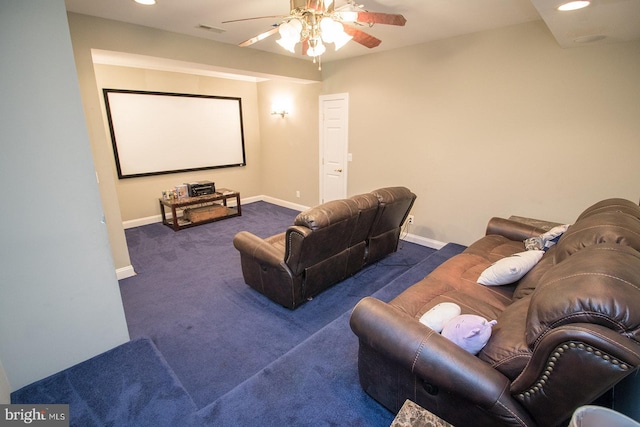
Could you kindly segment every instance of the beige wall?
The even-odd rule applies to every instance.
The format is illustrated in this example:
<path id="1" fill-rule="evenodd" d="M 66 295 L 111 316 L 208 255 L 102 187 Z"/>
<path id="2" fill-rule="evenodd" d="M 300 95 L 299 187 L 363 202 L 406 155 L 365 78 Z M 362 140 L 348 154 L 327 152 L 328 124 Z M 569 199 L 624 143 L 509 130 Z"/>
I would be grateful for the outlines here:
<path id="1" fill-rule="evenodd" d="M 490 216 L 524 215 L 570 223 L 585 206 L 605 197 L 639 198 L 640 169 L 635 165 L 640 154 L 640 72 L 640 42 L 634 42 L 560 49 L 542 21 L 323 64 L 322 83 L 297 84 L 277 79 L 255 84 L 237 84 L 250 100 L 250 135 L 247 170 L 216 172 L 213 181 L 241 190 L 244 196 L 266 195 L 301 205 L 315 205 L 318 200 L 318 95 L 333 93 L 350 93 L 350 153 L 348 193 L 352 195 L 388 185 L 406 185 L 419 196 L 413 211 L 417 221 L 409 233 L 435 241 L 468 244 L 482 234 Z M 288 69 L 288 75 L 311 80 L 316 70 L 311 63 L 133 26 L 71 14 L 70 21 L 75 50 L 92 47 L 206 63 L 276 74 Z M 158 214 L 152 200 L 166 184 L 194 179 L 212 179 L 212 174 L 205 172 L 186 177 L 142 178 L 141 184 L 116 184 L 124 219 Z M 149 80 L 176 89 L 205 87 L 216 93 L 226 86 L 225 82 L 193 77 L 181 77 L 159 72 L 137 71 L 139 83 L 150 89 Z M 98 161 L 113 176 L 113 157 L 103 121 L 101 100 L 94 88 L 95 97 L 84 109 L 100 109 L 99 126 L 94 115 L 87 118 L 101 148 Z M 273 98 L 283 96 L 292 98 L 292 114 L 283 119 L 269 114 Z M 140 188 L 153 194 L 135 202 Z M 223 53 L 202 55 L 204 48 Z"/>
<path id="2" fill-rule="evenodd" d="M 307 61 L 258 51 L 134 25 L 70 13 L 68 18 L 83 104 L 97 173 L 100 180 L 100 191 L 116 270 L 130 268 L 130 261 L 121 221 L 159 214 L 159 208 L 154 200 L 165 186 L 198 179 L 210 179 L 219 184 L 243 191 L 242 197 L 262 195 L 261 145 L 269 146 L 269 136 L 262 137 L 257 131 L 268 133 L 268 125 L 260 128 L 259 121 L 267 112 L 258 110 L 258 86 L 242 84 L 236 81 L 194 77 L 189 75 L 150 71 L 136 72 L 129 69 L 101 69 L 103 82 L 125 85 L 145 85 L 142 89 L 154 87 L 187 92 L 195 89 L 214 92 L 227 91 L 247 96 L 246 116 L 247 167 L 212 173 L 203 172 L 136 179 L 120 183 L 115 174 L 111 143 L 105 126 L 103 100 L 97 84 L 91 50 L 95 49 L 135 54 L 202 64 L 278 78 L 312 81 L 319 81 L 320 73 Z M 307 139 L 317 137 L 314 127 L 309 127 Z M 132 76 L 133 82 L 127 82 L 127 76 Z M 284 86 L 297 84 L 288 82 Z"/>
<path id="3" fill-rule="evenodd" d="M 323 68 L 323 93 L 350 92 L 350 150 L 354 160 L 349 166 L 349 194 L 357 193 L 384 185 L 406 185 L 419 195 L 413 210 L 417 222 L 410 233 L 444 242 L 470 243 L 483 233 L 487 220 L 493 216 L 521 215 L 570 222 L 589 204 L 606 197 L 623 197 L 638 202 L 640 192 L 640 42 L 561 49 L 541 21 L 325 64 Z"/>
<path id="4" fill-rule="evenodd" d="M 261 130 L 263 167 L 262 184 L 263 194 L 304 206 L 318 205 L 319 195 L 319 130 L 318 126 L 320 83 L 294 85 L 276 80 L 260 83 L 259 98 L 261 117 Z M 292 112 L 284 118 L 270 114 L 272 100 L 280 98 L 289 100 Z M 296 198 L 296 191 L 300 191 L 300 197 Z"/>
<path id="5" fill-rule="evenodd" d="M 123 222 L 156 216 L 160 214 L 158 200 L 163 190 L 173 188 L 179 184 L 201 180 L 209 180 L 215 182 L 218 187 L 225 187 L 240 191 L 242 195 L 254 195 L 261 194 L 261 181 L 260 128 L 257 98 L 257 84 L 253 82 L 225 79 L 189 74 L 96 64 L 94 68 L 98 89 L 107 88 L 126 89 L 236 97 L 242 98 L 242 109 L 245 150 L 248 164 L 244 167 L 225 168 L 118 180 L 113 153 L 108 160 L 116 187 Z M 104 132 L 108 133 L 108 126 L 104 115 Z M 110 138 L 107 134 L 107 145 L 111 144 Z M 179 141 L 176 142 L 176 150 L 180 149 Z M 103 115 L 105 114 L 103 102 Z"/>
<path id="6" fill-rule="evenodd" d="M 242 197 L 264 195 L 307 206 L 316 204 L 318 199 L 318 99 L 321 83 L 296 83 L 283 79 L 274 79 L 261 83 L 173 72 L 159 71 L 139 68 L 94 64 L 96 82 L 100 91 L 104 88 L 128 89 L 237 97 L 242 99 L 244 137 L 247 167 L 227 168 L 127 179 L 118 179 L 112 152 L 106 161 L 111 167 L 111 173 L 115 182 L 122 218 L 125 222 L 138 220 L 159 215 L 158 198 L 163 190 L 172 188 L 178 184 L 200 180 L 212 180 L 219 187 L 225 187 L 240 191 Z M 271 115 L 271 104 L 283 98 L 291 107 L 290 113 L 285 117 Z M 106 119 L 106 113 L 102 102 L 104 126 L 107 146 L 111 144 Z M 295 197 L 296 191 L 300 191 L 300 198 Z"/>

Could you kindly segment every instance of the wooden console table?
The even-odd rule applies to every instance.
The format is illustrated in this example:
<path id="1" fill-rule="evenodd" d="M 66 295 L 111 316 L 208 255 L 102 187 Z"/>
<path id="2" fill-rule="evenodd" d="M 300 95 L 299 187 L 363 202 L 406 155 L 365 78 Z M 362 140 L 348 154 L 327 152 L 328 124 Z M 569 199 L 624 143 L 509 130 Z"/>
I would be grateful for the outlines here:
<path id="1" fill-rule="evenodd" d="M 190 227 L 241 215 L 240 193 L 229 189 L 221 188 L 214 194 L 193 197 L 189 197 L 174 199 L 168 199 L 160 198 L 159 201 L 162 218 L 162 223 L 176 231 L 185 228 Z M 200 219 L 190 219 L 188 214 L 184 214 L 191 209 L 193 213 L 198 209 L 203 210 L 204 214 L 197 216 Z M 227 200 L 236 200 L 235 206 L 228 206 Z M 165 210 L 170 209 L 171 215 L 169 219 Z M 182 216 L 176 211 L 181 210 Z M 195 218 L 197 215 L 191 215 Z"/>

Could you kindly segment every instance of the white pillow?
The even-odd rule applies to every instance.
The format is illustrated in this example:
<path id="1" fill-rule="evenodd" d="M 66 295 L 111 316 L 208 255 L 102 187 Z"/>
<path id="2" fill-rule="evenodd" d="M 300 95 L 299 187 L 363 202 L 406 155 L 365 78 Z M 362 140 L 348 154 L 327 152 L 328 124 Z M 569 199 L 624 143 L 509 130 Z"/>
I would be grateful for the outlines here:
<path id="1" fill-rule="evenodd" d="M 444 324 L 455 317 L 461 315 L 461 310 L 460 306 L 454 303 L 446 302 L 438 304 L 422 315 L 419 321 L 432 329 L 436 332 L 440 333 L 444 327 Z"/>
<path id="2" fill-rule="evenodd" d="M 502 259 L 496 262 L 483 271 L 476 282 L 488 286 L 492 286 L 503 285 L 513 283 L 520 279 L 530 270 L 535 266 L 545 253 L 543 250 L 531 250 L 523 252 L 517 253 Z"/>

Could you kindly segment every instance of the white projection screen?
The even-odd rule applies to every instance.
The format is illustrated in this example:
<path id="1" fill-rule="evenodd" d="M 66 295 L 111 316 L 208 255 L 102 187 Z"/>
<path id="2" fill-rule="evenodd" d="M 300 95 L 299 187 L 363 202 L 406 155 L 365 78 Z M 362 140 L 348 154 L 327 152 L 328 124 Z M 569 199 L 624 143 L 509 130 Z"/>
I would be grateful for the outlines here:
<path id="1" fill-rule="evenodd" d="M 241 99 L 237 98 L 186 94 L 110 89 L 103 89 L 104 97 L 118 175 L 120 179 L 126 178 L 246 165 L 244 146 Z"/>

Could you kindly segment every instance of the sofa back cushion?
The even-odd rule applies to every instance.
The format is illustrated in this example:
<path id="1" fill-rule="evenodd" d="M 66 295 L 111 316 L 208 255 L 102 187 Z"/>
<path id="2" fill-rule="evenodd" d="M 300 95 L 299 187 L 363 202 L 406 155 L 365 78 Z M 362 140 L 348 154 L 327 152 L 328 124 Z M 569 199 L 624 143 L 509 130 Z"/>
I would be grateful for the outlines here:
<path id="1" fill-rule="evenodd" d="M 640 253 L 631 247 L 617 244 L 602 243 L 592 245 L 577 252 L 563 262 L 556 264 L 544 274 L 531 298 L 527 318 L 526 337 L 527 343 L 532 349 L 546 333 L 559 326 L 571 323 L 592 323 L 602 325 L 617 331 L 623 335 L 640 342 L 640 264 Z"/>
<path id="2" fill-rule="evenodd" d="M 406 218 L 417 196 L 411 192 L 408 188 L 402 187 L 386 187 L 371 192 L 379 200 L 379 207 L 378 214 L 372 229 L 372 235 L 379 235 L 391 230 L 399 228 Z"/>
<path id="3" fill-rule="evenodd" d="M 379 202 L 377 197 L 374 194 L 368 193 L 352 196 L 349 200 L 353 200 L 356 204 L 359 211 L 359 217 L 351 238 L 351 246 L 355 245 L 361 242 L 365 242 L 370 234 L 371 228 L 377 215 Z"/>
<path id="4" fill-rule="evenodd" d="M 295 276 L 301 274 L 309 267 L 343 252 L 348 248 L 354 228 L 358 219 L 359 210 L 354 200 L 342 199 L 325 203 L 300 213 L 294 220 L 294 226 L 289 227 L 286 234 L 286 243 L 285 261 Z"/>
<path id="5" fill-rule="evenodd" d="M 525 337 L 526 320 L 531 297 L 530 295 L 517 300 L 503 311 L 497 319 L 497 323 L 493 328 L 492 335 L 487 344 L 478 355 L 478 357 L 488 363 L 494 368 L 513 381 L 522 371 L 532 357 L 532 352 L 528 346 Z"/>
<path id="6" fill-rule="evenodd" d="M 378 198 L 379 204 L 378 212 L 373 225 L 369 236 L 368 249 L 367 264 L 377 261 L 396 250 L 399 240 L 401 227 L 412 207 L 416 197 L 408 188 L 402 187 L 388 187 L 373 191 L 372 194 Z"/>
<path id="7" fill-rule="evenodd" d="M 554 255 L 558 245 L 554 245 L 548 250 L 542 258 L 518 283 L 517 287 L 514 292 L 513 297 L 514 300 L 520 299 L 532 294 L 535 290 L 541 278 L 546 272 L 550 268 L 555 264 L 555 259 Z"/>
<path id="8" fill-rule="evenodd" d="M 579 251 L 562 263 L 548 266 L 534 291 L 517 299 L 499 315 L 497 325 L 493 327 L 492 336 L 478 356 L 513 381 L 520 374 L 531 358 L 537 342 L 548 332 L 554 328 L 569 323 L 594 323 L 606 326 L 636 341 L 640 341 L 640 311 L 636 309 L 640 304 L 640 253 L 630 247 L 616 244 L 597 244 Z"/>
<path id="9" fill-rule="evenodd" d="M 583 211 L 577 219 L 576 222 L 577 222 L 587 217 L 598 213 L 616 211 L 625 213 L 634 216 L 640 220 L 640 206 L 637 204 L 628 200 L 619 198 L 610 198 L 596 203 Z"/>
<path id="10" fill-rule="evenodd" d="M 638 250 L 638 236 L 640 232 L 640 206 L 626 199 L 610 198 L 596 203 L 583 211 L 576 220 L 575 224 L 570 226 L 560 239 L 557 245 L 552 246 L 538 264 L 526 275 L 520 281 L 514 295 L 514 299 L 520 299 L 534 292 L 541 277 L 551 267 L 584 247 L 605 242 L 629 245 Z"/>
<path id="11" fill-rule="evenodd" d="M 560 263 L 568 257 L 586 247 L 597 244 L 607 243 L 611 243 L 631 246 L 635 249 L 640 251 L 640 220 L 632 215 L 618 211 L 604 211 L 589 215 L 569 227 L 559 241 L 554 255 L 556 263 Z"/>

